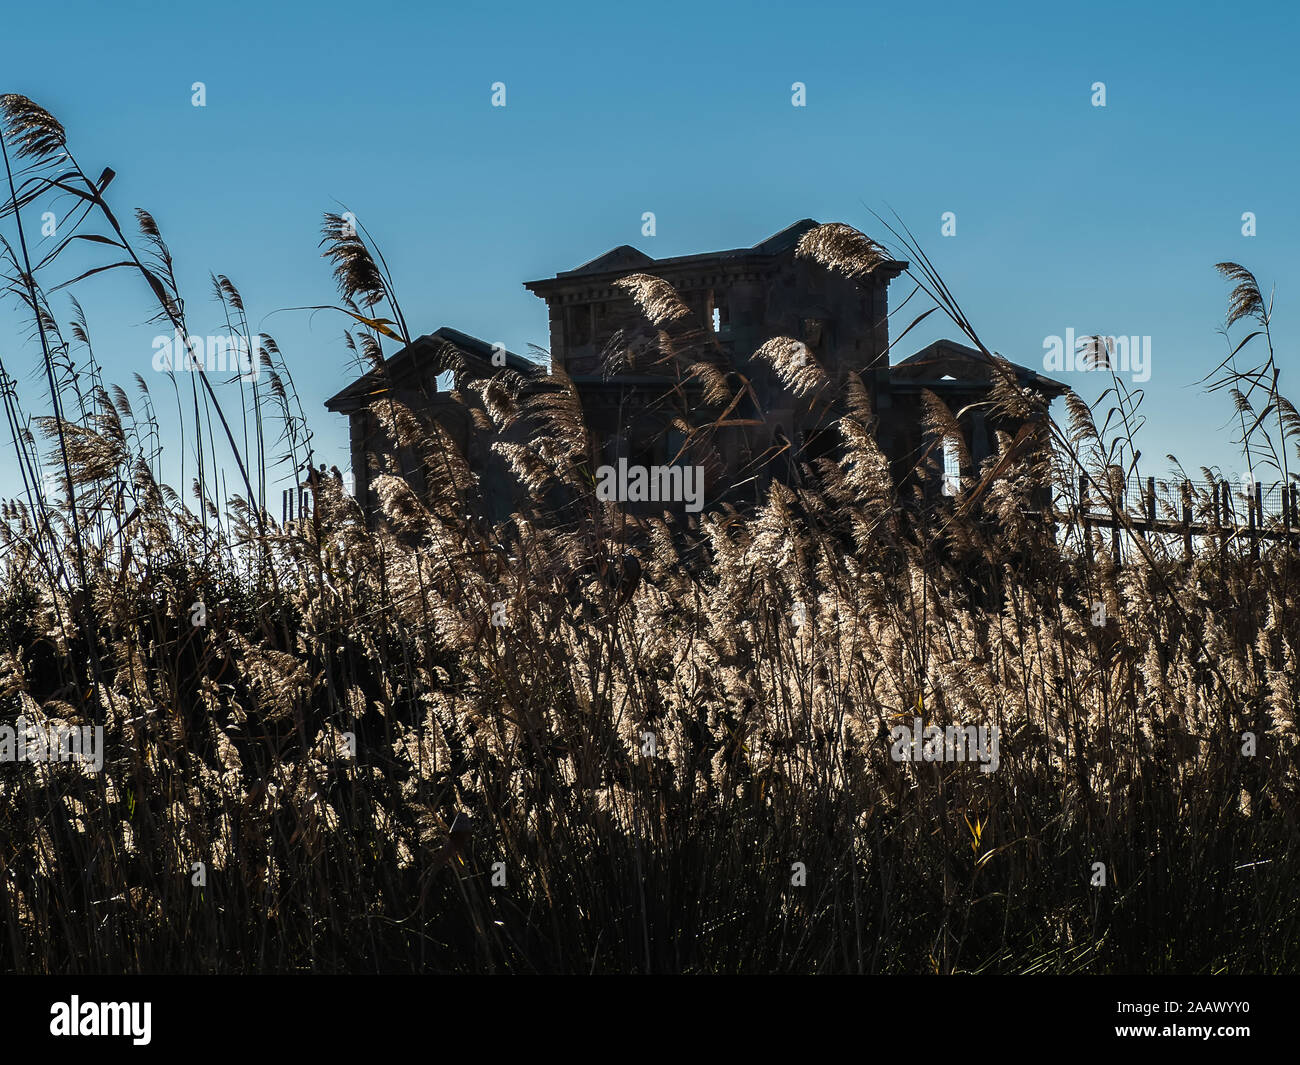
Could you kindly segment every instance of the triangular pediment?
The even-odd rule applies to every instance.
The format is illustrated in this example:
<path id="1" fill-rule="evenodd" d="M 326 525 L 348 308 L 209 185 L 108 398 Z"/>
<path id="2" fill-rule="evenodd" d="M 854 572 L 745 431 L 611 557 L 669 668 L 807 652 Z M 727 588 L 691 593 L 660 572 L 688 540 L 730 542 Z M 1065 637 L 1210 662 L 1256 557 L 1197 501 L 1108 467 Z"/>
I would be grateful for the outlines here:
<path id="1" fill-rule="evenodd" d="M 622 245 L 611 250 L 573 270 L 565 272 L 558 276 L 571 276 L 581 274 L 594 274 L 621 271 L 630 271 L 643 269 L 654 264 L 654 259 L 630 245 Z"/>
<path id="2" fill-rule="evenodd" d="M 752 250 L 767 254 L 775 254 L 792 249 L 796 246 L 804 234 L 818 227 L 819 223 L 812 219 L 804 218 L 788 226 L 753 246 Z"/>

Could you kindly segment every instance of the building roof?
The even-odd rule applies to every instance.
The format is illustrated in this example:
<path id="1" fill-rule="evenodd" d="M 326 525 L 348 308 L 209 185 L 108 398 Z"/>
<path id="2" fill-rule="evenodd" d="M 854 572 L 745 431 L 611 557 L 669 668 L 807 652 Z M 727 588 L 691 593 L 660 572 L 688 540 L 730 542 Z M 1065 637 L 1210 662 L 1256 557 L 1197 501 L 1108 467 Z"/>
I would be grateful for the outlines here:
<path id="1" fill-rule="evenodd" d="M 980 350 L 942 338 L 889 368 L 891 387 L 898 391 L 899 385 L 934 389 L 955 388 L 975 382 L 986 382 L 992 379 L 994 368 L 989 359 Z M 1068 390 L 1066 385 L 1019 364 L 1009 363 L 1020 383 L 1054 398 Z"/>
<path id="2" fill-rule="evenodd" d="M 445 325 L 432 333 L 420 337 L 386 359 L 382 370 L 370 370 L 325 402 L 326 408 L 334 412 L 347 412 L 386 392 L 390 382 L 401 383 L 431 368 L 437 373 L 454 370 L 457 354 L 476 376 L 488 375 L 502 368 L 494 365 L 491 360 L 496 349 L 489 343 Z M 537 372 L 538 364 L 506 350 L 504 368 L 527 374 Z"/>
<path id="3" fill-rule="evenodd" d="M 574 269 L 557 273 L 554 277 L 527 282 L 523 287 L 538 294 L 580 278 L 596 278 L 606 275 L 622 276 L 634 272 L 653 272 L 677 269 L 719 261 L 740 262 L 779 256 L 793 250 L 803 235 L 820 225 L 817 221 L 805 217 L 750 247 L 655 259 L 629 245 L 621 245 Z M 889 262 L 881 265 L 881 271 L 887 279 L 896 276 L 908 266 L 907 262 Z"/>

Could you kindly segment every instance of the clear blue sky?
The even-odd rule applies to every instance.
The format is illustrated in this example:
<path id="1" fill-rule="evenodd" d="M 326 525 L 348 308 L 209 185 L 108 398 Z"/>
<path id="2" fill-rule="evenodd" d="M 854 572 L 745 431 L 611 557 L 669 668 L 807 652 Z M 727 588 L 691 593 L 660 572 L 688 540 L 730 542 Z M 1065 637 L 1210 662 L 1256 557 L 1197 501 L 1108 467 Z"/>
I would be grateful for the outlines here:
<path id="1" fill-rule="evenodd" d="M 415 334 L 450 325 L 521 352 L 547 342 L 545 305 L 520 286 L 628 242 L 657 257 L 749 245 L 805 215 L 881 235 L 868 210 L 896 211 L 918 236 L 989 346 L 1018 361 L 1041 367 L 1044 337 L 1074 332 L 1150 335 L 1153 349 L 1141 446 L 1163 474 L 1165 454 L 1239 471 L 1226 396 L 1203 396 L 1195 383 L 1227 352 L 1219 335 L 1228 290 L 1212 264 L 1238 259 L 1278 292 L 1275 319 L 1285 390 L 1300 402 L 1300 259 L 1297 8 L 1293 5 L 864 3 L 604 4 L 105 3 L 96 1 L 11 8 L 0 44 L 1 90 L 25 93 L 58 116 L 87 171 L 110 165 L 119 173 L 110 193 L 121 214 L 139 205 L 154 213 L 176 257 L 194 332 L 222 331 L 206 275 L 226 272 L 241 289 L 256 326 L 277 338 L 295 375 L 324 460 L 347 468 L 345 421 L 320 405 L 351 378 L 341 316 L 276 310 L 335 301 L 332 278 L 317 246 L 321 213 L 347 205 L 381 243 Z M 78 287 L 107 376 L 128 386 L 135 371 L 148 378 L 162 410 L 171 388 L 152 370 L 148 294 L 126 276 L 96 278 Z M 44 413 L 38 350 L 11 307 L 0 313 L 0 356 L 21 381 L 28 410 Z M 933 315 L 897 355 L 956 331 Z M 490 85 L 506 82 L 507 107 L 490 107 Z M 807 107 L 791 107 L 792 82 L 807 83 Z M 957 236 L 940 237 L 942 212 L 956 212 Z M 641 237 L 642 212 L 656 212 L 658 235 Z M 1256 212 L 1258 236 L 1241 236 L 1242 212 Z M 192 82 L 206 83 L 207 107 L 191 107 Z M 1090 401 L 1100 389 L 1095 377 L 1072 380 Z M 1107 107 L 1091 106 L 1093 82 L 1106 83 Z M 68 272 L 57 263 L 42 281 L 50 288 Z"/>

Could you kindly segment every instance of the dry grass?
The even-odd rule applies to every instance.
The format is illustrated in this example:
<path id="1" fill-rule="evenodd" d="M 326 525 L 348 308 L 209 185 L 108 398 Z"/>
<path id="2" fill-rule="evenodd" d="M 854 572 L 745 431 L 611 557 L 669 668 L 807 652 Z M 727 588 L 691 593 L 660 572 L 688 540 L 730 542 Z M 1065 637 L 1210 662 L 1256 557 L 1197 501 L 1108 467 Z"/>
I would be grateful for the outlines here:
<path id="1" fill-rule="evenodd" d="M 1294 971 L 1299 961 L 1296 694 L 1298 556 L 1281 544 L 1259 558 L 1206 546 L 1185 563 L 1148 544 L 1120 569 L 1099 537 L 1092 554 L 1027 513 L 1035 488 L 1053 474 L 1023 441 L 1006 440 L 956 508 L 899 497 L 875 443 L 862 382 L 827 400 L 841 451 L 749 511 L 713 511 L 694 524 L 630 517 L 593 498 L 576 400 L 565 381 L 527 409 L 506 386 L 461 392 L 484 419 L 536 418 L 535 445 L 513 455 L 538 501 L 495 528 L 473 519 L 476 477 L 449 441 L 386 398 L 374 410 L 421 459 L 429 490 L 420 497 L 396 477 L 380 481 L 383 521 L 370 528 L 333 478 L 321 481 L 312 519 L 284 529 L 264 517 L 267 420 L 295 465 L 315 457 L 285 366 L 272 347 L 264 390 L 240 395 L 242 443 L 204 375 L 194 375 L 190 429 L 201 442 L 197 509 L 159 481 L 153 401 L 102 386 L 92 351 L 76 372 L 25 251 L 9 246 L 14 288 L 44 342 L 54 407 L 42 456 L 6 372 L 5 403 L 28 490 L 0 522 L 0 715 L 104 724 L 109 757 L 100 775 L 73 765 L 0 765 L 0 970 L 32 972 L 375 970 L 601 972 Z M 141 221 L 151 260 L 137 254 L 44 111 L 5 97 L 6 132 L 24 166 L 5 217 L 58 173 L 152 288 L 165 321 L 184 323 L 157 226 Z M 373 365 L 382 337 L 407 333 L 381 260 L 330 219 L 326 235 L 359 355 Z M 1000 729 L 1001 767 L 890 761 L 889 726 L 912 717 Z M 1055 431 L 1062 475 L 1134 462 L 1130 437 L 1108 437 L 1076 401 L 1070 437 Z M 883 251 L 840 226 L 800 248 L 850 272 L 870 270 Z M 676 352 L 685 365 L 706 365 L 719 407 L 739 385 L 710 352 Z M 638 279 L 647 310 L 674 320 L 671 293 Z M 237 457 L 242 493 L 220 496 L 215 471 Z M 922 265 L 918 282 L 960 325 L 964 318 Z M 794 364 L 785 377 L 793 388 L 814 389 L 816 368 Z M 52 458 L 62 491 L 46 494 L 39 473 Z M 223 277 L 217 290 L 239 319 L 243 301 Z M 1002 402 L 1030 410 L 1037 401 L 1003 386 Z M 558 484 L 574 501 L 559 514 L 547 505 Z M 1107 864 L 1108 887 L 1089 886 L 1094 861 Z M 1090 624 L 1095 600 L 1108 604 L 1108 625 Z M 1244 731 L 1260 738 L 1256 757 L 1241 756 Z M 191 884 L 193 862 L 206 863 L 206 887 Z M 207 625 L 190 624 L 194 603 L 205 603 Z"/>

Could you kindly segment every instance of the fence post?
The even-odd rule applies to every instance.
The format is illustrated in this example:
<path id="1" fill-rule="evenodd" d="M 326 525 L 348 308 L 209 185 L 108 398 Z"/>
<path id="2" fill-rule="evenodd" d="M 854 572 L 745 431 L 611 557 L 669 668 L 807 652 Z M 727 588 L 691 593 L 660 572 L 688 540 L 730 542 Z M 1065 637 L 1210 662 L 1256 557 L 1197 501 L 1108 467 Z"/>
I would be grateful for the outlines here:
<path id="1" fill-rule="evenodd" d="M 1184 480 L 1181 490 L 1182 500 L 1182 518 L 1184 529 L 1184 539 L 1185 561 L 1190 561 L 1192 554 L 1192 538 L 1191 527 L 1192 519 L 1191 488 L 1190 481 Z"/>
<path id="2" fill-rule="evenodd" d="M 1252 529 L 1252 560 L 1257 561 L 1259 556 L 1259 543 L 1264 524 L 1263 509 L 1262 482 L 1256 482 L 1254 486 L 1253 519 L 1251 523 Z"/>
<path id="3" fill-rule="evenodd" d="M 1077 515 L 1081 520 L 1086 546 L 1087 558 L 1090 565 L 1093 559 L 1093 546 L 1091 536 L 1090 503 L 1088 493 L 1089 480 L 1087 474 L 1080 474 L 1078 480 L 1078 496 Z"/>
<path id="4" fill-rule="evenodd" d="M 1226 553 L 1227 529 L 1230 517 L 1230 491 L 1227 481 L 1214 484 L 1216 520 L 1219 536 L 1219 548 L 1221 557 Z"/>
<path id="5" fill-rule="evenodd" d="M 1112 504 L 1111 526 L 1112 540 L 1112 554 L 1115 566 L 1119 567 L 1121 563 L 1120 528 L 1120 522 L 1119 515 L 1127 510 L 1125 503 L 1127 480 L 1119 485 L 1118 497 Z"/>
<path id="6" fill-rule="evenodd" d="M 1258 560 L 1258 536 L 1262 523 L 1262 515 L 1259 509 L 1258 499 L 1249 499 L 1248 504 L 1248 522 L 1252 560 Z"/>

